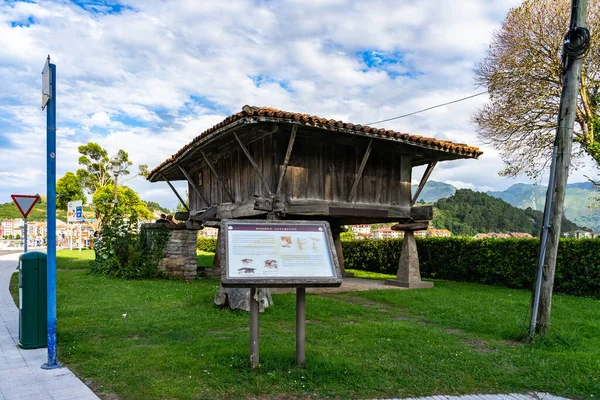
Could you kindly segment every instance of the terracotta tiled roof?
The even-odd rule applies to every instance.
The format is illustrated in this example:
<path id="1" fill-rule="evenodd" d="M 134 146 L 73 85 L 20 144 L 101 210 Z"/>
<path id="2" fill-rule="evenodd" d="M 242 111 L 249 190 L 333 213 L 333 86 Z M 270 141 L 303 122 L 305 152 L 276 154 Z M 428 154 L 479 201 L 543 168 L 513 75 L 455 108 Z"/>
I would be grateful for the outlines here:
<path id="1" fill-rule="evenodd" d="M 364 125 L 348 123 L 305 114 L 289 112 L 267 107 L 257 107 L 245 105 L 242 111 L 232 115 L 202 133 L 172 156 L 158 166 L 148 175 L 148 179 L 152 178 L 155 173 L 168 164 L 174 161 L 196 143 L 208 135 L 228 125 L 244 118 L 257 119 L 265 118 L 271 120 L 300 124 L 326 130 L 337 130 L 350 132 L 358 132 L 392 138 L 405 143 L 460 155 L 466 158 L 476 158 L 483 153 L 476 147 L 458 143 L 388 130 L 381 128 L 375 128 Z"/>

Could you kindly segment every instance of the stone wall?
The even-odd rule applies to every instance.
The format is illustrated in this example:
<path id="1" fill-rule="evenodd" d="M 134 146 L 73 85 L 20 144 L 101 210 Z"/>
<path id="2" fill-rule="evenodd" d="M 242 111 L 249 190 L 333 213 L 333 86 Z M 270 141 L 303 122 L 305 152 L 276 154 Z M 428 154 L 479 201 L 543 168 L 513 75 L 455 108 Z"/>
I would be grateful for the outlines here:
<path id="1" fill-rule="evenodd" d="M 185 224 L 163 225 L 165 224 L 144 224 L 143 229 L 161 228 L 164 226 L 171 231 L 171 234 L 165 248 L 163 257 L 158 266 L 159 270 L 164 271 L 169 275 L 175 277 L 180 277 L 186 279 L 195 279 L 197 276 L 197 258 L 196 256 L 197 230 L 187 230 Z"/>

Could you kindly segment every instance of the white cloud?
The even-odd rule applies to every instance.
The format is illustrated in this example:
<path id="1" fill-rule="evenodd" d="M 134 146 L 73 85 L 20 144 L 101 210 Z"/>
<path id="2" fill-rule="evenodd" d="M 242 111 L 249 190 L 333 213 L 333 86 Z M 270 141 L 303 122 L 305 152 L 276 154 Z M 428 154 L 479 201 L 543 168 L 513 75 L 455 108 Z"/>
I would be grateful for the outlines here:
<path id="1" fill-rule="evenodd" d="M 96 13 L 64 0 L 59 2 L 0 2 L 0 74 L 3 83 L 0 92 L 0 172 L 13 177 L 21 173 L 18 165 L 8 161 L 25 154 L 32 178 L 27 181 L 30 192 L 45 192 L 44 176 L 30 171 L 45 171 L 45 113 L 40 110 L 40 72 L 48 52 L 57 65 L 58 94 L 57 175 L 77 169 L 77 146 L 94 140 L 114 153 L 120 149 L 128 151 L 133 162 L 154 167 L 206 129 L 247 104 L 264 105 L 359 123 L 381 120 L 473 94 L 478 90 L 471 77 L 474 64 L 482 57 L 491 37 L 511 6 L 519 4 L 522 0 L 397 2 L 365 0 L 255 2 L 251 0 L 235 0 L 223 2 L 128 0 L 122 12 L 116 14 L 101 6 Z M 481 146 L 469 119 L 474 110 L 487 99 L 483 96 L 377 126 Z M 441 163 L 430 179 L 442 181 L 459 181 L 477 187 L 504 189 L 515 181 L 496 176 L 503 163 L 494 150 L 482 145 L 484 155 L 478 160 Z M 128 182 L 144 197 L 174 207 L 178 201 L 166 186 L 135 179 Z M 374 52 L 385 65 L 386 57 L 396 57 L 395 63 L 369 69 L 361 56 L 366 51 Z M 19 179 L 9 178 L 0 190 L 0 202 L 7 201 L 9 188 Z M 580 179 L 589 168 L 573 173 Z M 420 178 L 422 168 L 413 175 Z"/>

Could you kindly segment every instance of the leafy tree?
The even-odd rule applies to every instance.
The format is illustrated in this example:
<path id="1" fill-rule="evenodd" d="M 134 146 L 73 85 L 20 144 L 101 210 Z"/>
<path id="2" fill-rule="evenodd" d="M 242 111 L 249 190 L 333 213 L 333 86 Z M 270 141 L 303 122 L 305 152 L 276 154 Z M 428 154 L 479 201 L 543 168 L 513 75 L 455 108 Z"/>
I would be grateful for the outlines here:
<path id="1" fill-rule="evenodd" d="M 176 207 L 174 210 L 175 214 L 176 212 L 180 212 L 184 213 L 188 211 L 181 203 L 182 202 L 178 202 Z M 187 190 L 185 193 L 185 196 L 182 198 L 184 199 L 187 206 L 189 207 L 189 194 Z"/>
<path id="2" fill-rule="evenodd" d="M 77 175 L 80 180 L 83 187 L 88 193 L 93 195 L 99 188 L 114 183 L 111 161 L 106 150 L 96 143 L 90 142 L 77 148 L 81 155 L 78 161 L 84 168 L 77 169 Z M 133 164 L 129 159 L 128 153 L 120 149 L 114 159 L 118 160 L 121 166 L 121 170 L 120 175 L 126 175 L 130 173 L 128 167 Z"/>
<path id="3" fill-rule="evenodd" d="M 354 232 L 350 229 L 349 228 L 347 232 L 341 232 L 340 235 L 340 240 L 347 241 L 355 240 Z"/>
<path id="4" fill-rule="evenodd" d="M 117 212 L 121 215 L 128 216 L 134 215 L 141 220 L 153 220 L 153 215 L 148 209 L 146 205 L 140 198 L 138 194 L 132 189 L 126 186 L 119 186 L 117 192 L 117 210 L 114 210 L 114 187 L 110 184 L 97 189 L 92 198 L 96 213 L 96 217 L 104 222 L 112 213 Z"/>
<path id="5" fill-rule="evenodd" d="M 84 194 L 80 179 L 72 172 L 68 172 L 56 182 L 56 208 L 63 210 L 67 210 L 68 202 L 75 200 L 80 200 L 84 203 L 86 202 L 86 198 Z"/>
<path id="6" fill-rule="evenodd" d="M 146 201 L 148 202 L 145 202 L 148 209 L 151 210 L 157 210 L 162 212 L 166 214 L 168 214 L 171 212 L 170 210 L 166 208 L 161 206 L 159 203 L 151 201 Z"/>
<path id="7" fill-rule="evenodd" d="M 523 172 L 536 177 L 548 162 L 552 150 L 562 87 L 562 43 L 570 22 L 570 0 L 525 0 L 522 6 L 511 9 L 502 26 L 495 34 L 487 54 L 475 70 L 475 77 L 478 83 L 488 88 L 491 101 L 473 115 L 480 137 L 500 151 L 506 167 L 501 175 L 516 175 Z M 574 156 L 589 155 L 600 165 L 600 132 L 599 117 L 600 95 L 600 35 L 600 0 L 590 0 L 588 7 L 587 21 L 591 36 L 592 45 L 588 54 L 584 59 L 576 118 L 576 127 L 573 140 L 579 145 L 579 151 Z"/>

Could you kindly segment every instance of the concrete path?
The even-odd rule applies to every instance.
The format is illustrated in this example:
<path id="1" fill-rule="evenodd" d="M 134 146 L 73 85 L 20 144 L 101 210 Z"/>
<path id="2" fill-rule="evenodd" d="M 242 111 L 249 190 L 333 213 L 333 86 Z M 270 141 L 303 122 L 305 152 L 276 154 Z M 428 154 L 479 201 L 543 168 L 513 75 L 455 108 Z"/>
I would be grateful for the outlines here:
<path id="1" fill-rule="evenodd" d="M 47 361 L 47 349 L 22 350 L 18 346 L 18 336 L 19 312 L 13 301 L 9 291 L 9 284 L 12 274 L 16 271 L 19 254 L 13 254 L 0 256 L 0 400 L 18 399 L 29 400 L 43 400 L 47 399 L 62 400 L 78 400 L 99 399 L 82 381 L 66 367 L 52 370 L 44 370 L 39 367 Z"/>

